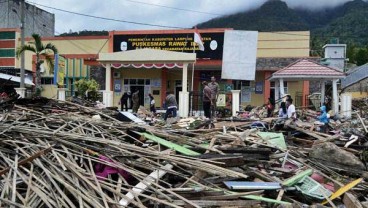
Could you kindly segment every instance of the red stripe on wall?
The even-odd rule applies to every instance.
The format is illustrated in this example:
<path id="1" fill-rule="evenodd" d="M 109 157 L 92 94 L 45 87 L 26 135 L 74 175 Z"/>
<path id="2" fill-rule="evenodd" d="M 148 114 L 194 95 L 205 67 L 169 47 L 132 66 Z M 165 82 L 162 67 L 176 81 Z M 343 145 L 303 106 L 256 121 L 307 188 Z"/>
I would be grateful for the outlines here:
<path id="1" fill-rule="evenodd" d="M 0 48 L 13 48 L 11 49 L 15 48 L 15 41 L 13 40 L 0 40 Z"/>
<path id="2" fill-rule="evenodd" d="M 0 66 L 15 66 L 15 58 L 0 58 Z"/>

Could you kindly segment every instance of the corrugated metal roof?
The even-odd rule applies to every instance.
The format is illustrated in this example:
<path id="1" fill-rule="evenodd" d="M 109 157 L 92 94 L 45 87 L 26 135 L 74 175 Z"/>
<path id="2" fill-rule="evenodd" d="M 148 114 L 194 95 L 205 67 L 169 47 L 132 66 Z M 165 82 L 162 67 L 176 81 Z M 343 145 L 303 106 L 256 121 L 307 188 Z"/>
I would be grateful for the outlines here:
<path id="1" fill-rule="evenodd" d="M 351 85 L 356 83 L 366 78 L 368 78 L 368 62 L 367 64 L 357 67 L 351 70 L 350 71 L 347 77 L 343 79 L 341 79 L 341 86 L 344 88 Z"/>

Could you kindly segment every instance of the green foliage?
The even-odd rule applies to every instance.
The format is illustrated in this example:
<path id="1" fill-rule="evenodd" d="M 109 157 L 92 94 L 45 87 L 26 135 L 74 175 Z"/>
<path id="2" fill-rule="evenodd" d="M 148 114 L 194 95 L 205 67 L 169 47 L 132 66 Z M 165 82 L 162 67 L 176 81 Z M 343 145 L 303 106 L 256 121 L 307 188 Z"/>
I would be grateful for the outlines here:
<path id="1" fill-rule="evenodd" d="M 356 62 L 357 66 L 360 66 L 365 64 L 368 63 L 368 49 L 360 48 L 356 54 L 355 57 Z"/>
<path id="2" fill-rule="evenodd" d="M 17 48 L 16 53 L 16 57 L 19 58 L 21 54 L 25 52 L 25 51 L 29 51 L 35 54 L 36 56 L 36 64 L 35 62 L 36 68 L 36 81 L 35 85 L 36 91 L 36 96 L 40 95 L 41 90 L 42 92 L 41 83 L 41 78 L 40 65 L 45 61 L 47 62 L 49 66 L 53 69 L 54 65 L 54 61 L 52 57 L 52 55 L 58 53 L 58 49 L 52 44 L 51 43 L 43 44 L 41 36 L 38 34 L 32 34 L 33 41 L 26 45 Z M 40 59 L 42 58 L 46 59 L 44 60 Z"/>
<path id="3" fill-rule="evenodd" d="M 285 2 L 278 0 L 272 0 L 267 2 L 259 8 L 251 11 L 242 12 L 235 14 L 216 18 L 197 25 L 198 28 L 232 28 L 240 30 L 275 31 L 290 31 L 311 30 L 311 56 L 323 56 L 322 46 L 337 37 L 340 43 L 346 43 L 355 47 L 347 51 L 351 63 L 355 63 L 355 53 L 368 45 L 368 2 L 360 0 L 350 1 L 340 6 L 334 8 L 312 11 L 304 9 L 290 9 Z"/>
<path id="4" fill-rule="evenodd" d="M 69 36 L 106 36 L 108 35 L 108 31 L 94 31 L 82 30 L 84 31 L 75 32 L 63 33 L 58 36 L 64 37 Z"/>
<path id="5" fill-rule="evenodd" d="M 99 99 L 98 94 L 99 96 L 98 92 L 100 88 L 100 87 L 96 80 L 92 79 L 89 80 L 83 79 L 80 80 L 75 83 L 75 84 L 79 96 L 84 99 L 88 99 L 93 101 L 97 101 Z"/>

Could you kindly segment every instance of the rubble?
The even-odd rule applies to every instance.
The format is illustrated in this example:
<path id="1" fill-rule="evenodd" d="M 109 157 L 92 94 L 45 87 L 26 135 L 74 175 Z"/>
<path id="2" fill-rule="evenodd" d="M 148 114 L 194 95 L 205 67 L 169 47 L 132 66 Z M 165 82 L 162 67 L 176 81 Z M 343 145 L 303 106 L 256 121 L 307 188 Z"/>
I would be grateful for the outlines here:
<path id="1" fill-rule="evenodd" d="M 275 128 L 278 118 L 264 118 L 265 111 L 261 106 L 240 114 L 238 118 L 231 118 L 214 121 L 201 118 L 173 119 L 169 126 L 163 122 L 159 115 L 153 115 L 141 107 L 137 115 L 126 113 L 120 113 L 114 109 L 102 109 L 80 105 L 91 105 L 80 101 L 76 103 L 38 98 L 32 99 L 16 99 L 9 109 L 0 115 L 0 202 L 2 207 L 16 206 L 21 207 L 152 207 L 156 205 L 160 207 L 356 207 L 365 207 L 368 200 L 367 168 L 368 147 L 363 145 L 368 142 L 367 133 L 363 130 L 366 120 L 364 115 L 345 120 L 337 119 L 330 125 L 329 131 L 322 133 L 317 130 L 314 117 L 315 112 L 307 110 L 299 112 L 301 120 L 278 123 L 284 125 L 277 132 Z"/>

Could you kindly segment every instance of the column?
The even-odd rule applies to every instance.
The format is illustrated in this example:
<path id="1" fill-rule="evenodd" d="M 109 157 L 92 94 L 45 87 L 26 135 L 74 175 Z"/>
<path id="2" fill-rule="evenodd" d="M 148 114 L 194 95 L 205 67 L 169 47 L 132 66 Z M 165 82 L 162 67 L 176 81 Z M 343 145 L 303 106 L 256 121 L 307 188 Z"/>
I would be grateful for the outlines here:
<path id="1" fill-rule="evenodd" d="M 333 110 L 335 114 L 338 114 L 339 110 L 338 111 L 339 107 L 339 102 L 337 88 L 337 81 L 339 80 L 335 79 L 334 79 L 332 83 L 333 87 L 332 85 L 333 91 Z"/>
<path id="2" fill-rule="evenodd" d="M 111 65 L 109 62 L 107 65 L 106 63 L 106 68 L 105 75 L 106 73 L 105 86 L 105 91 L 103 93 L 103 103 L 104 103 L 106 107 L 111 107 L 113 104 L 113 92 L 111 90 Z"/>
<path id="3" fill-rule="evenodd" d="M 239 111 L 240 97 L 240 90 L 231 90 L 232 96 L 232 116 L 236 116 L 238 111 Z"/>
<path id="4" fill-rule="evenodd" d="M 321 82 L 320 80 L 321 90 L 321 94 L 320 103 L 322 107 L 323 102 L 324 104 L 325 98 L 325 82 L 323 79 Z"/>
<path id="5" fill-rule="evenodd" d="M 264 103 L 266 103 L 267 102 L 269 97 L 270 97 L 270 81 L 268 80 L 267 79 L 272 75 L 271 72 L 267 71 L 269 72 L 264 72 L 264 87 L 263 89 L 264 93 L 263 91 L 264 95 Z M 275 99 L 274 97 L 273 99 Z"/>
<path id="6" fill-rule="evenodd" d="M 188 83 L 188 63 L 184 63 L 183 65 L 182 80 L 182 88 L 183 92 L 187 92 L 188 90 L 187 91 L 188 87 L 187 85 Z"/>
<path id="7" fill-rule="evenodd" d="M 189 94 L 187 90 L 188 74 L 188 63 L 184 63 L 183 65 L 182 80 L 182 90 L 183 91 L 179 92 L 179 116 L 185 118 L 187 118 L 189 113 Z"/>
<path id="8" fill-rule="evenodd" d="M 303 81 L 303 88 L 302 97 L 303 95 L 302 102 L 302 106 L 306 106 L 308 105 L 308 101 L 307 97 L 309 94 L 309 81 Z"/>
<path id="9" fill-rule="evenodd" d="M 58 100 L 65 101 L 66 99 L 65 100 L 66 96 L 66 90 L 68 89 L 64 88 L 60 88 L 56 89 L 58 90 Z"/>
<path id="10" fill-rule="evenodd" d="M 161 101 L 160 106 L 163 107 L 163 105 L 162 105 L 165 100 L 166 96 L 167 88 L 167 69 L 165 68 L 163 68 L 161 72 Z"/>
<path id="11" fill-rule="evenodd" d="M 25 98 L 26 88 L 15 88 L 15 89 L 18 95 L 19 94 L 20 95 L 19 98 Z"/>
<path id="12" fill-rule="evenodd" d="M 278 80 L 275 80 L 275 86 L 274 84 L 275 88 L 275 102 L 276 102 L 280 99 L 280 95 L 279 82 Z"/>
<path id="13" fill-rule="evenodd" d="M 284 87 L 284 82 L 282 78 L 279 80 L 280 88 L 280 98 L 283 98 L 285 96 Z"/>

